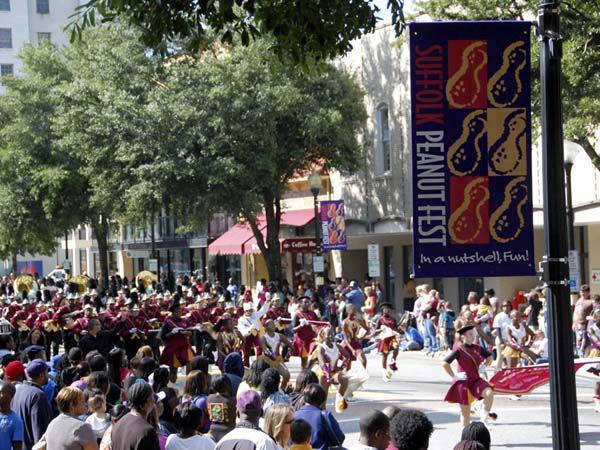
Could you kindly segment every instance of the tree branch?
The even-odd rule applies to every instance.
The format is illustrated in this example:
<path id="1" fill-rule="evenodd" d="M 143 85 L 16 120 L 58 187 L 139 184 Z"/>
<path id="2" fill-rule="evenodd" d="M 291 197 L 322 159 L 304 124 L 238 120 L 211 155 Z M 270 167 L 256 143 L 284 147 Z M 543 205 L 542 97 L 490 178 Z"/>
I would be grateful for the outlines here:
<path id="1" fill-rule="evenodd" d="M 574 142 L 581 146 L 585 152 L 591 160 L 592 164 L 595 166 L 598 171 L 600 171 L 600 155 L 596 152 L 594 147 L 590 141 L 586 138 L 580 139 L 582 138 L 574 138 Z"/>

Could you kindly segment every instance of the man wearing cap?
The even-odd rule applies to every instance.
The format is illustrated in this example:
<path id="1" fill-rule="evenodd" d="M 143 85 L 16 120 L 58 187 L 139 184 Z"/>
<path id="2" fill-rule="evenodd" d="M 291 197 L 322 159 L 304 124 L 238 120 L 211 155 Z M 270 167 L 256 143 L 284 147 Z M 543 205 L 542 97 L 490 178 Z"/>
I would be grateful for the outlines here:
<path id="1" fill-rule="evenodd" d="M 276 450 L 280 448 L 273 439 L 258 426 L 260 418 L 262 414 L 262 405 L 260 395 L 257 391 L 245 391 L 237 400 L 236 408 L 237 406 L 239 420 L 235 429 L 225 435 L 216 446 L 215 450 Z"/>
<path id="2" fill-rule="evenodd" d="M 250 366 L 250 354 L 253 348 L 257 357 L 262 354 L 259 337 L 261 326 L 260 319 L 267 311 L 269 307 L 269 303 L 264 303 L 258 312 L 254 312 L 254 307 L 252 302 L 243 303 L 244 315 L 238 319 L 238 323 L 237 327 L 239 331 L 244 339 L 243 348 L 243 355 L 244 365 L 248 367 Z"/>
<path id="3" fill-rule="evenodd" d="M 22 369 L 22 363 L 20 366 L 9 364 L 6 369 L 6 376 L 12 383 L 16 385 L 16 392 L 11 404 L 11 409 L 24 421 L 24 450 L 30 450 L 35 443 L 39 442 L 40 438 L 45 432 L 52 418 L 52 413 L 49 401 L 44 393 L 43 388 L 48 382 L 48 365 L 43 359 L 37 359 L 28 364 L 26 371 L 30 381 L 24 381 L 24 372 Z"/>

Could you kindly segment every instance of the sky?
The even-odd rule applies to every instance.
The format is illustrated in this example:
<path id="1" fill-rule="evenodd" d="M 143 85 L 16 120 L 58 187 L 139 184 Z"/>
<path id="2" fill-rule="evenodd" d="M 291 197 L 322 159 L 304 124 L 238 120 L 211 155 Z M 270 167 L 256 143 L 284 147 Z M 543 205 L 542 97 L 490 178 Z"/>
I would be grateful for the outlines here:
<path id="1" fill-rule="evenodd" d="M 391 12 L 387 8 L 388 0 L 374 0 L 374 4 L 378 6 L 380 9 L 379 17 L 384 21 L 391 21 Z M 416 0 L 405 0 L 405 11 L 410 11 L 415 7 Z"/>

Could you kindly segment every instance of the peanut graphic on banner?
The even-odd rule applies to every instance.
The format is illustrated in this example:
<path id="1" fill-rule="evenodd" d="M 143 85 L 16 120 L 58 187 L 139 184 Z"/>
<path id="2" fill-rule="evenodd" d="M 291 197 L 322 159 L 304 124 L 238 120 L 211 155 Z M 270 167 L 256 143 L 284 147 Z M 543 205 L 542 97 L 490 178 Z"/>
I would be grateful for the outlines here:
<path id="1" fill-rule="evenodd" d="M 475 41 L 463 50 L 459 69 L 450 77 L 446 86 L 446 96 L 450 105 L 455 108 L 471 108 L 478 100 L 482 88 L 479 77 L 480 72 L 486 68 L 488 59 L 486 48 L 487 45 L 485 41 Z"/>
<path id="2" fill-rule="evenodd" d="M 527 54 L 524 41 L 516 41 L 510 45 L 504 50 L 503 55 L 502 64 L 500 68 L 488 81 L 488 97 L 491 104 L 497 107 L 503 107 L 512 106 L 517 100 L 523 89 L 523 85 L 521 79 L 521 73 L 526 66 L 527 62 Z"/>
<path id="3" fill-rule="evenodd" d="M 463 121 L 462 128 L 462 134 L 450 147 L 447 154 L 447 163 L 450 171 L 454 174 L 460 176 L 471 175 L 478 167 L 482 160 L 484 141 L 487 132 L 486 121 L 486 110 L 475 110 L 467 115 Z"/>
<path id="4" fill-rule="evenodd" d="M 449 233 L 454 243 L 463 244 L 472 243 L 478 239 L 484 227 L 485 217 L 484 206 L 489 202 L 490 194 L 485 177 L 476 177 L 464 187 L 464 196 L 462 204 L 451 214 L 449 221 Z"/>
<path id="5" fill-rule="evenodd" d="M 524 109 L 488 109 L 488 142 L 491 144 L 489 148 L 489 161 L 490 175 L 525 175 L 527 170 L 526 161 L 527 141 L 526 128 L 527 130 L 526 114 Z"/>
<path id="6" fill-rule="evenodd" d="M 525 225 L 525 219 L 523 214 L 523 210 L 528 198 L 528 190 L 525 177 L 517 177 L 509 182 L 505 187 L 503 203 L 491 214 L 489 225 L 491 238 L 500 243 L 507 243 L 515 239 L 519 236 Z"/>

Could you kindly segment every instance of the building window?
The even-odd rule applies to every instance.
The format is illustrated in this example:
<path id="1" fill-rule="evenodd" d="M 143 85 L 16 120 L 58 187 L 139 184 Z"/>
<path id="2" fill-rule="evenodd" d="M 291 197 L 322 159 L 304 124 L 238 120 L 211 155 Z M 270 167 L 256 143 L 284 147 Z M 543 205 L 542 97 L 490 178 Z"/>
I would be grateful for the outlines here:
<path id="1" fill-rule="evenodd" d="M 38 40 L 38 44 L 42 44 L 45 41 L 51 41 L 51 33 L 49 32 L 38 32 L 37 34 Z"/>
<path id="2" fill-rule="evenodd" d="M 10 0 L 0 0 L 0 11 L 10 11 Z"/>
<path id="3" fill-rule="evenodd" d="M 36 9 L 38 14 L 48 14 L 50 13 L 49 4 L 49 0 L 36 0 Z"/>
<path id="4" fill-rule="evenodd" d="M 85 227 L 82 227 L 78 229 L 78 239 L 81 240 L 85 240 L 87 239 L 87 235 L 86 231 L 87 231 Z"/>
<path id="5" fill-rule="evenodd" d="M 13 64 L 0 64 L 0 76 L 11 76 L 15 73 L 14 72 Z"/>
<path id="6" fill-rule="evenodd" d="M 379 132 L 379 165 L 381 173 L 388 173 L 391 169 L 391 154 L 389 122 L 389 114 L 387 105 L 384 104 L 379 107 L 377 111 L 377 117 Z"/>
<path id="7" fill-rule="evenodd" d="M 80 274 L 84 274 L 83 273 L 88 271 L 87 260 L 87 250 L 83 249 L 82 251 L 80 248 L 79 253 Z"/>
<path id="8" fill-rule="evenodd" d="M 12 32 L 10 28 L 0 28 L 0 48 L 12 48 Z"/>

